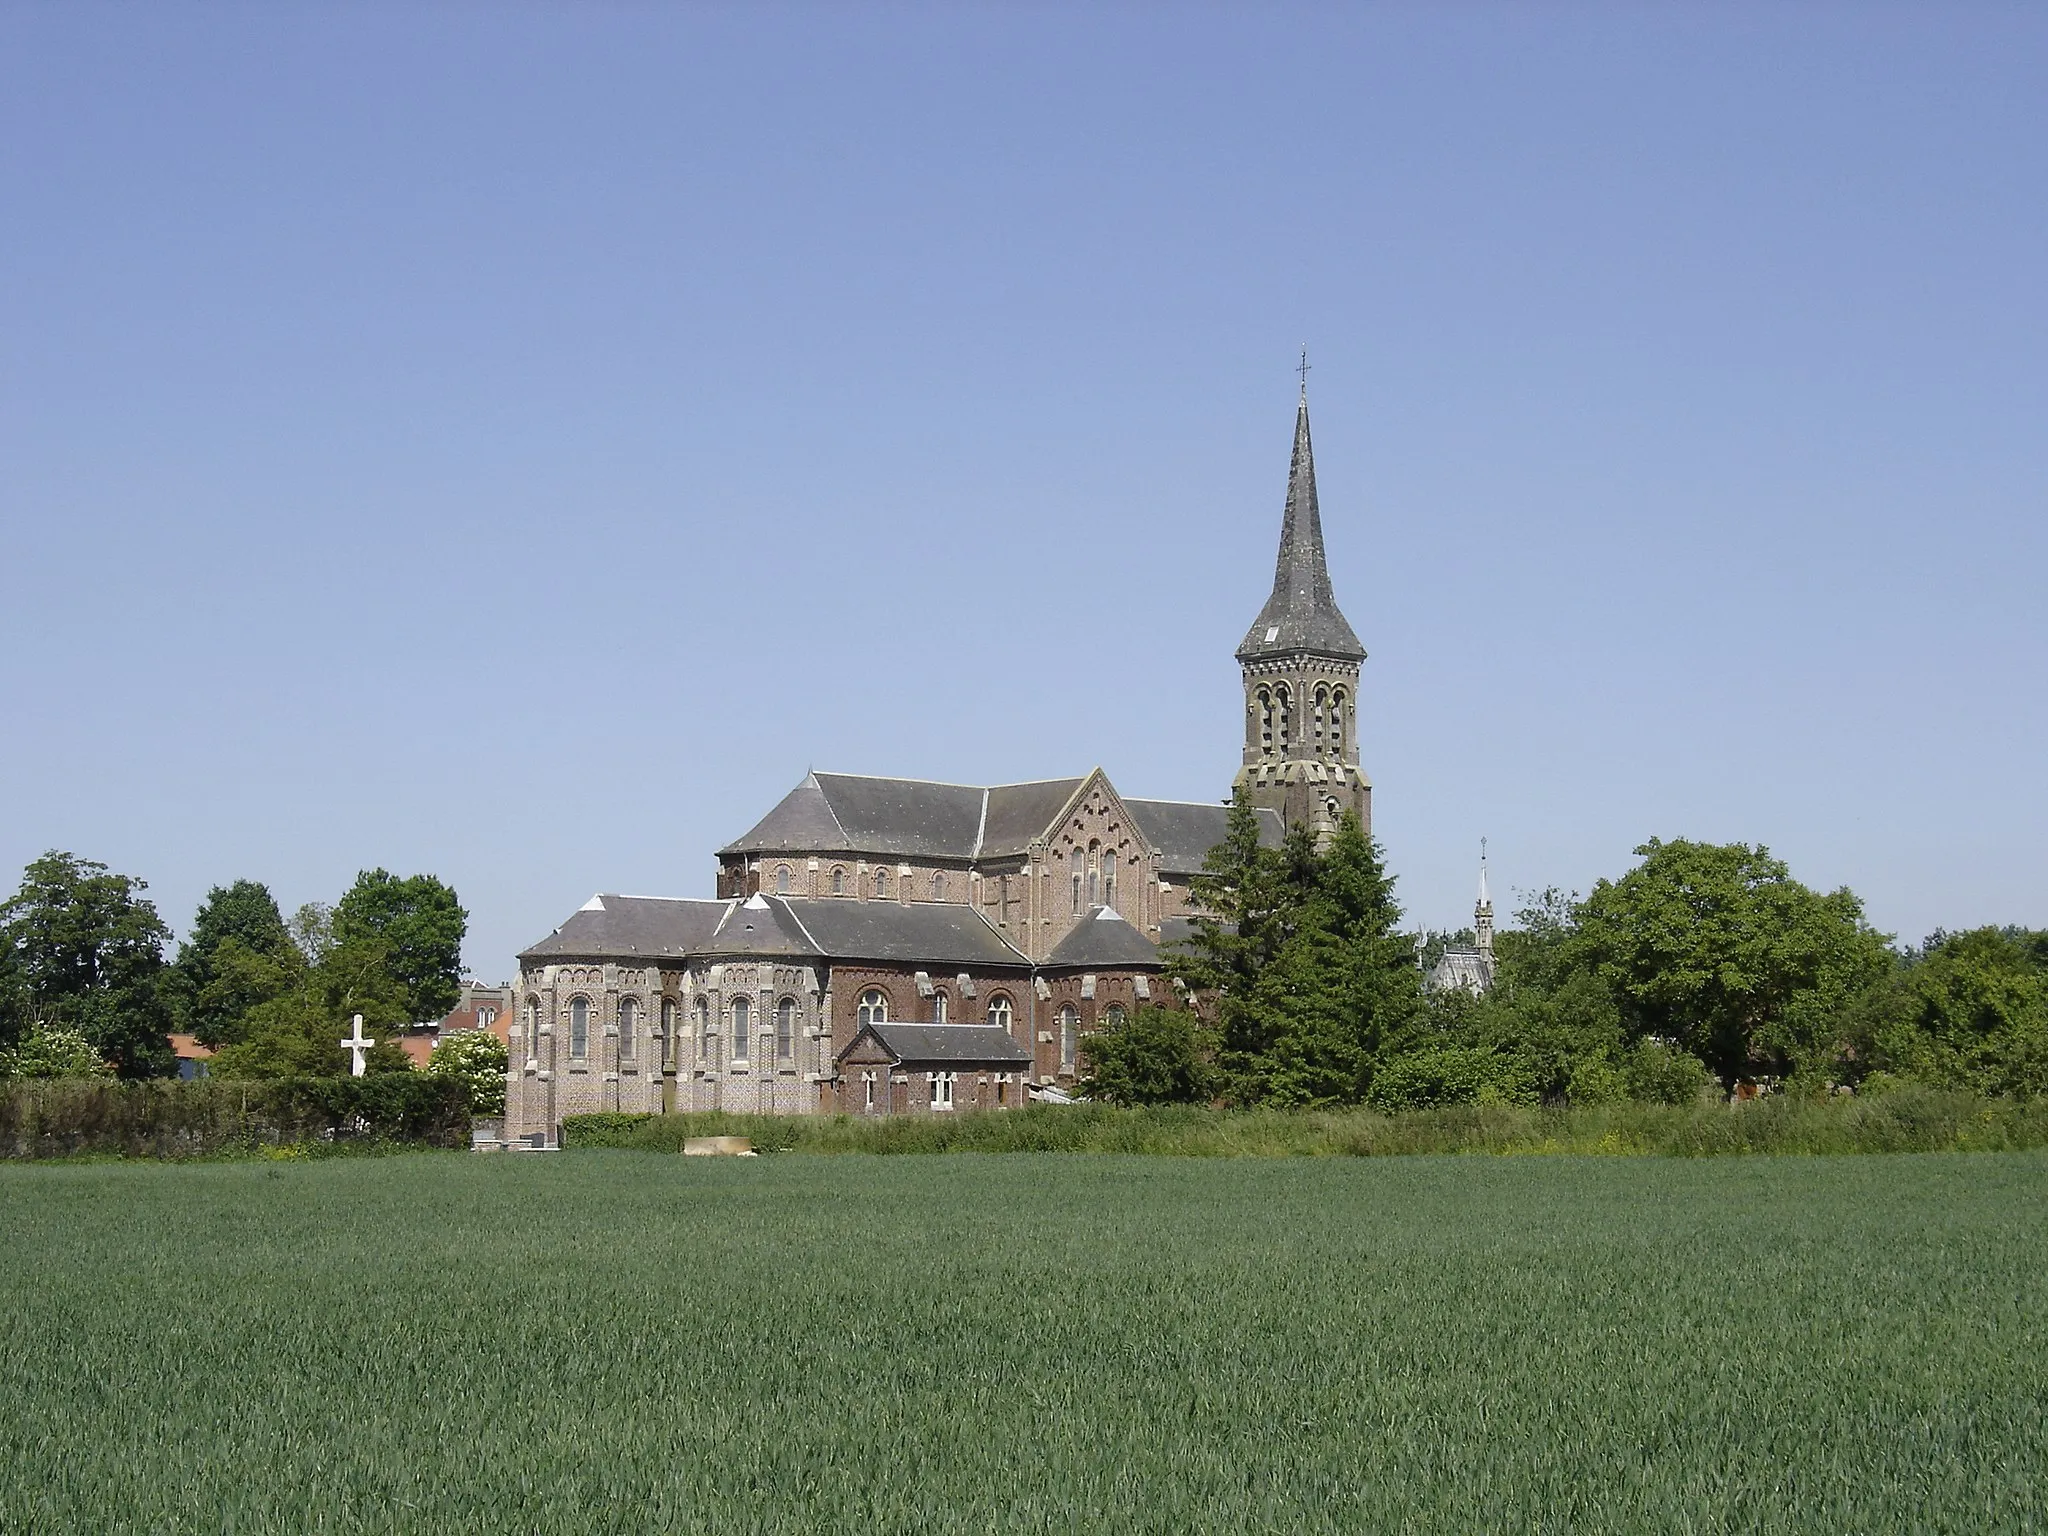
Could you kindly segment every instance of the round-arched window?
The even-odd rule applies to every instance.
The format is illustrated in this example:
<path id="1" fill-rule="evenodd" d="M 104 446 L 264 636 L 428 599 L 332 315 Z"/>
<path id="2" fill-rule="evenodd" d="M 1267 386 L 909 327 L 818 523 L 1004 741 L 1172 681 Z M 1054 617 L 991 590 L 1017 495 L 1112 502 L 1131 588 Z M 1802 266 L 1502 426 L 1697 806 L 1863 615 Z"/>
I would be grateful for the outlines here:
<path id="1" fill-rule="evenodd" d="M 889 876 L 886 870 L 879 869 L 875 872 L 874 887 L 874 894 L 877 898 L 886 899 L 889 895 Z"/>
<path id="2" fill-rule="evenodd" d="M 871 989 L 861 994 L 857 1007 L 857 1019 L 860 1027 L 888 1023 L 888 999 L 881 990 Z"/>
<path id="3" fill-rule="evenodd" d="M 1062 1005 L 1057 1015 L 1059 1030 L 1060 1062 L 1062 1071 L 1071 1071 L 1076 1064 L 1079 1032 L 1079 1013 L 1073 1004 Z"/>
<path id="4" fill-rule="evenodd" d="M 948 1023 L 949 1007 L 948 996 L 944 989 L 935 991 L 932 1004 L 933 1010 L 933 1023 L 942 1025 Z"/>
<path id="5" fill-rule="evenodd" d="M 1109 1003 L 1104 1011 L 1103 1018 L 1104 1023 L 1107 1028 L 1114 1029 L 1122 1027 L 1126 1021 L 1126 1011 L 1121 1003 Z"/>
<path id="6" fill-rule="evenodd" d="M 830 880 L 831 895 L 843 897 L 846 893 L 846 872 L 844 868 L 835 866 L 831 871 Z"/>
<path id="7" fill-rule="evenodd" d="M 1013 1004 L 1006 994 L 997 993 L 990 998 L 986 1011 L 986 1022 L 1009 1032 L 1013 1022 Z"/>
<path id="8" fill-rule="evenodd" d="M 637 1021 L 637 1004 L 633 998 L 622 998 L 618 1004 L 617 1019 L 619 1034 L 619 1055 L 622 1060 L 632 1059 L 634 1053 L 634 1039 Z"/>
<path id="9" fill-rule="evenodd" d="M 776 1006 L 776 1056 L 778 1063 L 787 1063 L 793 1060 L 797 1009 L 797 1003 L 793 997 L 783 997 Z"/>
<path id="10" fill-rule="evenodd" d="M 778 865 L 775 874 L 775 888 L 778 895 L 790 895 L 792 878 L 790 868 L 786 865 Z"/>
<path id="11" fill-rule="evenodd" d="M 586 998 L 578 997 L 573 999 L 570 1006 L 571 1024 L 571 1058 L 584 1058 L 587 1053 L 590 1004 Z"/>
<path id="12" fill-rule="evenodd" d="M 731 1060 L 737 1062 L 747 1060 L 750 1055 L 750 1002 L 745 996 L 737 996 L 731 1001 L 730 1010 L 732 1027 Z"/>

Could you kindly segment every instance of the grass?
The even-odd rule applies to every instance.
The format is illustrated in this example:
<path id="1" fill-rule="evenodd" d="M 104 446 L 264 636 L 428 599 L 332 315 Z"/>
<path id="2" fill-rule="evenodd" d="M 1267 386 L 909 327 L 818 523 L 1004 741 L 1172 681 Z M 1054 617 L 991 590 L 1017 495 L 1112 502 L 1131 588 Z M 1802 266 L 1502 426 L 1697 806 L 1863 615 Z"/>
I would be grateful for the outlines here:
<path id="1" fill-rule="evenodd" d="M 2027 1530 L 2047 1525 L 2048 1154 L 1702 1160 L 1606 1158 L 1196 1159 L 1040 1156 L 695 1159 L 605 1151 L 557 1156 L 1 1167 L 0 1531 L 925 1532 Z"/>
<path id="2" fill-rule="evenodd" d="M 1470 1106 L 1385 1115 L 1361 1108 L 1327 1112 L 1233 1111 L 1186 1107 L 1123 1110 L 1096 1105 L 896 1117 L 605 1114 L 571 1117 L 564 1129 L 565 1145 L 673 1152 L 690 1136 L 751 1136 L 757 1149 L 819 1153 L 1080 1152 L 1204 1156 L 1367 1156 L 1449 1152 L 1693 1156 L 1734 1154 L 2021 1150 L 2048 1147 L 2048 1104 L 1989 1099 L 1915 1087 L 1877 1096 L 1814 1101 L 1780 1096 L 1735 1106 L 1716 1103 L 1686 1107 L 1634 1104 L 1572 1109 Z"/>

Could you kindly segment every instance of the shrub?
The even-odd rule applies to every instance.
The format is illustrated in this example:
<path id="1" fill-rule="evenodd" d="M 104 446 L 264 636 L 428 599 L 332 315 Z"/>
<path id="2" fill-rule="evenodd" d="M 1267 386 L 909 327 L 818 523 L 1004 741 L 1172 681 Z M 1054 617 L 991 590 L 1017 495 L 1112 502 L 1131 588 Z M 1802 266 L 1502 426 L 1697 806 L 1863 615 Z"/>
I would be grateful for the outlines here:
<path id="1" fill-rule="evenodd" d="M 438 1147 L 466 1146 L 470 1133 L 466 1086 L 458 1079 L 394 1073 L 338 1078 L 116 1082 L 111 1080 L 17 1081 L 0 1084 L 0 1157 L 55 1157 L 97 1152 L 148 1157 L 185 1157 L 303 1142 L 386 1141 Z"/>
<path id="2" fill-rule="evenodd" d="M 105 1062 L 100 1051 L 81 1033 L 75 1030 L 45 1025 L 29 1031 L 12 1050 L 0 1051 L 0 1078 L 37 1079 L 89 1078 L 111 1076 L 112 1068 Z"/>
<path id="3" fill-rule="evenodd" d="M 1367 1095 L 1368 1103 L 1383 1112 L 1471 1104 L 1531 1104 L 1538 1098 L 1524 1064 L 1479 1047 L 1439 1047 L 1396 1057 L 1377 1068 Z"/>
<path id="4" fill-rule="evenodd" d="M 1715 1080 L 1704 1062 L 1687 1052 L 1654 1040 L 1643 1040 L 1626 1057 L 1621 1070 L 1628 1097 L 1642 1102 L 1683 1106 L 1694 1103 L 1713 1086 Z"/>
<path id="5" fill-rule="evenodd" d="M 429 1075 L 456 1079 L 465 1084 L 469 1098 L 470 1115 L 491 1118 L 505 1113 L 508 1054 L 505 1044 L 486 1029 L 451 1031 L 436 1042 L 425 1070 Z"/>
<path id="6" fill-rule="evenodd" d="M 1216 1085 L 1209 1044 L 1199 1018 L 1190 1010 L 1141 1006 L 1121 1025 L 1086 1036 L 1080 1045 L 1090 1076 L 1079 1086 L 1083 1095 L 1121 1105 L 1203 1103 L 1214 1097 Z"/>

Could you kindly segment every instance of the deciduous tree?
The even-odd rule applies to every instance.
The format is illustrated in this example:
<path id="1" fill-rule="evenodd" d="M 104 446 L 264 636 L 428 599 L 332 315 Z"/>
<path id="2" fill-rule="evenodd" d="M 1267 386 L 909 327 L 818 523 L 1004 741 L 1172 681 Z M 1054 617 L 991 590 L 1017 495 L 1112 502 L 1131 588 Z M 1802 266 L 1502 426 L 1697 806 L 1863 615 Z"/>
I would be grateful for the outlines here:
<path id="1" fill-rule="evenodd" d="M 370 945 L 381 946 L 385 971 L 403 990 L 410 1021 L 437 1020 L 451 1010 L 460 995 L 461 955 L 467 915 L 452 888 L 429 874 L 399 878 L 380 868 L 364 872 L 333 910 L 331 940 L 334 947 L 354 947 L 367 956 Z"/>
<path id="2" fill-rule="evenodd" d="M 142 896 L 146 881 L 110 872 L 106 865 L 52 850 L 27 866 L 18 892 L 0 907 L 0 934 L 11 953 L 28 1015 L 38 1022 L 77 1030 L 126 1078 L 168 1073 L 176 1064 L 168 1044 L 169 1011 L 162 996 L 163 948 L 171 935 L 151 902 Z"/>

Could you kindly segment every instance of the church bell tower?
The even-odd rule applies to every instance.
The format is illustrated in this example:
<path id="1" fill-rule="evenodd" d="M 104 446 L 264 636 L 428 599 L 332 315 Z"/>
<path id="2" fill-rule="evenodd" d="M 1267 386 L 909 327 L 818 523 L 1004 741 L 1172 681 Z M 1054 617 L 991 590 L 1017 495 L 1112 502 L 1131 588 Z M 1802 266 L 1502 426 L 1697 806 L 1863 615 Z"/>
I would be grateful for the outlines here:
<path id="1" fill-rule="evenodd" d="M 1324 844 L 1346 810 L 1354 811 L 1371 834 L 1371 784 L 1359 765 L 1356 716 L 1360 667 L 1367 654 L 1335 603 L 1325 557 L 1316 488 L 1304 370 L 1273 591 L 1236 653 L 1242 669 L 1246 708 L 1243 766 L 1235 781 L 1255 804 L 1278 810 L 1289 826 L 1306 823 Z"/>

